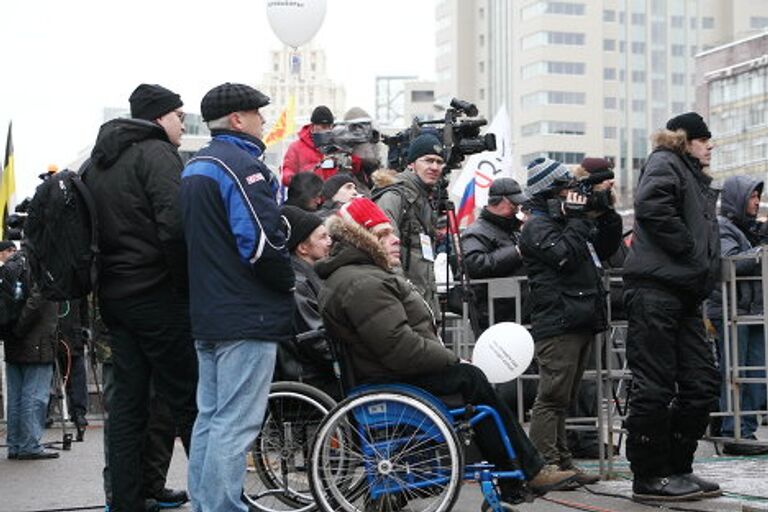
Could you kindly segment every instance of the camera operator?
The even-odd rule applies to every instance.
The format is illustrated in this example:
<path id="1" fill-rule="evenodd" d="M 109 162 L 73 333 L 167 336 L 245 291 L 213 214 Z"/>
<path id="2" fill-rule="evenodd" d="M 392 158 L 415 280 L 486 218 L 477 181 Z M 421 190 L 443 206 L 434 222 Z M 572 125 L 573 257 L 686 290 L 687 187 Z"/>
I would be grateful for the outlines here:
<path id="1" fill-rule="evenodd" d="M 528 274 L 531 293 L 532 311 L 531 316 L 536 358 L 540 371 L 538 391 L 532 414 L 530 437 L 547 462 L 563 469 L 576 469 L 567 445 L 565 423 L 569 405 L 577 399 L 580 384 L 595 334 L 606 328 L 606 306 L 600 259 L 608 256 L 597 251 L 610 249 L 610 242 L 592 218 L 596 214 L 590 210 L 593 200 L 580 192 L 577 183 L 562 163 L 546 158 L 538 158 L 529 163 L 526 194 L 530 196 L 530 215 L 521 233 L 520 248 Z M 579 471 L 578 481 L 583 484 L 594 483 L 599 477 Z M 614 243 L 614 252 L 620 240 L 620 236 Z"/>
<path id="2" fill-rule="evenodd" d="M 376 186 L 385 185 L 378 190 L 374 188 L 373 197 L 378 205 L 392 221 L 396 235 L 402 242 L 401 261 L 404 274 L 416 287 L 437 316 L 439 309 L 436 294 L 436 286 L 434 272 L 434 246 L 436 214 L 431 201 L 434 190 L 442 175 L 445 164 L 443 153 L 444 149 L 440 140 L 431 134 L 424 133 L 415 138 L 410 144 L 407 155 L 407 167 L 405 171 L 396 176 L 396 181 L 390 184 L 381 183 Z"/>
<path id="3" fill-rule="evenodd" d="M 625 302 L 628 316 L 627 361 L 633 376 L 626 428 L 628 432 L 626 451 L 634 477 L 633 492 L 637 499 L 688 500 L 719 493 L 719 485 L 692 474 L 692 463 L 698 442 L 707 427 L 709 412 L 716 406 L 719 393 L 719 377 L 712 349 L 707 339 L 701 310 L 702 302 L 713 290 L 719 274 L 720 245 L 715 206 L 718 193 L 710 187 L 712 178 L 703 171 L 711 159 L 711 134 L 700 114 L 690 112 L 670 119 L 665 128 L 653 135 L 654 147 L 641 173 L 635 195 L 634 237 L 624 266 Z"/>
<path id="4" fill-rule="evenodd" d="M 327 167 L 323 164 L 327 158 L 321 150 L 319 142 L 321 135 L 332 130 L 334 123 L 334 115 L 327 106 L 319 105 L 313 111 L 310 118 L 311 124 L 303 125 L 298 134 L 298 139 L 291 144 L 286 151 L 281 169 L 281 180 L 283 185 L 289 186 L 294 176 L 299 172 L 310 171 L 321 177 L 324 181 L 336 174 L 339 170 L 338 166 Z M 351 155 L 353 170 L 360 171 L 360 158 Z"/>

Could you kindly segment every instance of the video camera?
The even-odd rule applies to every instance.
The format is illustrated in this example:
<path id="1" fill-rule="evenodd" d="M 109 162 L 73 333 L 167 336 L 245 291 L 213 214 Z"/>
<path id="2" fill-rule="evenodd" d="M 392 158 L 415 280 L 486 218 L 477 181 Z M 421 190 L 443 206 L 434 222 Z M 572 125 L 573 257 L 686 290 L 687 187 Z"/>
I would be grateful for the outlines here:
<path id="1" fill-rule="evenodd" d="M 446 176 L 453 169 L 457 168 L 465 156 L 486 151 L 494 151 L 496 147 L 495 135 L 490 133 L 480 136 L 480 128 L 487 124 L 487 120 L 478 116 L 477 106 L 469 102 L 453 98 L 444 118 L 439 120 L 419 121 L 415 117 L 410 128 L 389 137 L 383 137 L 383 141 L 389 148 L 388 163 L 390 168 L 396 169 L 401 171 L 405 169 L 408 149 L 410 142 L 422 133 L 432 133 L 443 142 L 445 149 Z"/>
<path id="2" fill-rule="evenodd" d="M 19 241 L 23 239 L 24 227 L 31 198 L 28 197 L 16 206 L 13 214 L 8 215 L 6 220 L 5 233 L 6 239 L 10 240 Z"/>
<path id="3" fill-rule="evenodd" d="M 370 122 L 349 121 L 336 123 L 330 131 L 312 133 L 313 143 L 325 157 L 318 165 L 321 169 L 328 169 L 337 168 L 338 170 L 352 172 L 352 162 L 351 155 L 357 145 L 368 143 L 377 143 L 381 140 L 379 132 L 373 128 Z"/>
<path id="4" fill-rule="evenodd" d="M 580 194 L 589 198 L 594 191 L 594 186 L 610 179 L 614 179 L 615 176 L 612 170 L 606 169 L 594 172 L 585 177 L 578 179 L 573 179 L 571 184 L 567 188 L 577 191 Z"/>

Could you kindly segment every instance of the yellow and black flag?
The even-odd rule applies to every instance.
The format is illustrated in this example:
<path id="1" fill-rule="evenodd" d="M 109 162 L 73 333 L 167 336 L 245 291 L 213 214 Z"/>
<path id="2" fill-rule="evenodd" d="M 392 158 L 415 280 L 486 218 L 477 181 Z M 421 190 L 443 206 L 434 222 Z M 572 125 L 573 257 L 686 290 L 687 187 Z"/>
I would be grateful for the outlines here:
<path id="1" fill-rule="evenodd" d="M 11 204 L 15 194 L 15 184 L 14 159 L 12 137 L 12 122 L 9 122 L 4 162 L 0 186 L 0 212 L 2 212 L 2 224 L 0 227 L 1 238 L 5 239 L 6 224 Z"/>

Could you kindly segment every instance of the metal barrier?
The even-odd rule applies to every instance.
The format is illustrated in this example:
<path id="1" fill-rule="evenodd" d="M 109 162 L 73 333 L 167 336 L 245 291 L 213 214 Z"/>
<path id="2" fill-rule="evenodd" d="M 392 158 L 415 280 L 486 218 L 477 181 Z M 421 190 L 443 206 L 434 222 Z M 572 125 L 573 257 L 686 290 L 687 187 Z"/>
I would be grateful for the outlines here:
<path id="1" fill-rule="evenodd" d="M 608 302 L 608 314 L 609 326 L 606 332 L 596 336 L 594 341 L 595 369 L 585 371 L 584 380 L 595 380 L 597 389 L 597 417 L 568 418 L 568 428 L 572 430 L 597 430 L 599 447 L 599 469 L 602 476 L 609 476 L 614 473 L 614 457 L 612 449 L 608 454 L 604 448 L 620 445 L 626 431 L 621 424 L 626 416 L 627 396 L 631 375 L 627 367 L 625 354 L 627 325 L 626 320 L 614 319 L 610 298 Z M 746 377 L 741 374 L 748 370 L 767 370 L 765 361 L 762 366 L 739 366 L 737 331 L 740 325 L 766 325 L 766 314 L 739 315 L 737 311 L 737 283 L 749 280 L 758 280 L 762 282 L 763 304 L 768 304 L 768 257 L 763 257 L 762 251 L 755 255 L 722 258 L 723 279 L 720 285 L 723 292 L 723 303 L 725 332 L 724 341 L 725 350 L 720 359 L 720 364 L 726 365 L 727 406 L 724 410 L 712 413 L 712 417 L 734 415 L 734 438 L 707 436 L 712 441 L 742 442 L 753 445 L 755 441 L 741 440 L 740 431 L 742 417 L 746 414 L 768 414 L 765 408 L 746 411 L 741 408 L 739 390 L 742 384 L 764 384 L 768 395 L 768 377 Z M 522 323 L 523 288 L 527 279 L 526 275 L 506 278 L 471 280 L 470 285 L 486 285 L 489 325 L 496 323 L 495 301 L 499 299 L 515 299 L 516 323 Z M 452 347 L 462 358 L 470 359 L 475 337 L 470 326 L 468 308 L 464 304 L 462 318 L 455 317 L 453 328 L 462 334 Z M 761 260 L 762 276 L 738 276 L 736 270 L 736 262 L 748 258 Z M 611 290 L 611 283 L 618 286 L 622 281 L 620 272 L 609 270 L 605 276 L 605 290 Z M 524 421 L 523 386 L 517 386 L 518 414 L 520 421 Z M 518 380 L 538 380 L 538 374 L 523 374 Z M 768 348 L 768 329 L 763 329 L 765 348 Z"/>

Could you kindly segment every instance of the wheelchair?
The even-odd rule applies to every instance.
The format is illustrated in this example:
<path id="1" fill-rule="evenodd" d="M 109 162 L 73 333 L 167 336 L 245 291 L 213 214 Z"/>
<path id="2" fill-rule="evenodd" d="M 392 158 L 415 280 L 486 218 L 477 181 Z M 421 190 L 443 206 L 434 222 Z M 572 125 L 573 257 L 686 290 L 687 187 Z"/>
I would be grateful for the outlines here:
<path id="1" fill-rule="evenodd" d="M 248 452 L 248 467 L 243 492 L 243 499 L 252 511 L 265 512 L 283 512 L 290 511 L 307 512 L 314 508 L 314 500 L 309 489 L 308 476 L 310 447 L 321 421 L 337 403 L 333 398 L 316 388 L 300 382 L 275 382 L 271 385 L 266 414 L 261 431 Z"/>
<path id="2" fill-rule="evenodd" d="M 522 470 L 497 471 L 493 465 L 485 462 L 465 464 L 464 447 L 470 443 L 473 425 L 489 417 L 494 421 L 510 460 L 517 459 L 499 413 L 489 406 L 481 405 L 450 408 L 436 397 L 419 388 L 404 384 L 363 385 L 352 389 L 346 398 L 333 408 L 321 422 L 311 451 L 309 481 L 311 492 L 319 509 L 325 512 L 385 512 L 403 510 L 437 512 L 449 511 L 455 505 L 463 480 L 478 481 L 484 497 L 482 510 L 498 512 L 513 510 L 509 504 L 500 501 L 495 481 L 499 479 L 526 480 Z"/>

